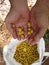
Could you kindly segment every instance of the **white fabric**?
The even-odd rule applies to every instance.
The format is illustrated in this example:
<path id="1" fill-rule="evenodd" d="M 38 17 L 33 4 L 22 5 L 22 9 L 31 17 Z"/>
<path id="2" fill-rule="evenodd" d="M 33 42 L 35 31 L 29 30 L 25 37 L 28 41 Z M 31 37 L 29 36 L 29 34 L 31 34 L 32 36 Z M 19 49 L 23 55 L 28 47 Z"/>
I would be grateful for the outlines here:
<path id="1" fill-rule="evenodd" d="M 11 5 L 10 4 L 9 0 L 0 0 L 0 20 L 3 20 L 4 21 L 7 15 L 10 10 Z M 2 1 L 3 1 L 3 2 L 2 3 Z"/>

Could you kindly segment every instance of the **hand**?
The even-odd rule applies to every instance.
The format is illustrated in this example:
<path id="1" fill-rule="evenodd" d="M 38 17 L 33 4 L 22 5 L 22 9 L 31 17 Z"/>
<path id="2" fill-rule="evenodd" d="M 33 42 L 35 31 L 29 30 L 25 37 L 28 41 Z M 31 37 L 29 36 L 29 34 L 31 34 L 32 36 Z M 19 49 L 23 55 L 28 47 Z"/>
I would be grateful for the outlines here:
<path id="1" fill-rule="evenodd" d="M 10 0 L 11 3 L 11 9 L 7 17 L 7 16 L 5 21 L 6 21 L 6 25 L 8 29 L 11 32 L 12 35 L 15 39 L 17 38 L 20 39 L 20 36 L 18 36 L 18 32 L 17 32 L 17 29 L 18 27 L 22 27 L 23 28 L 26 29 L 26 24 L 27 24 L 29 18 L 29 10 L 28 9 L 26 0 L 14 0 L 14 1 L 13 0 Z M 15 28 L 12 28 L 12 26 L 10 25 L 15 24 L 13 25 Z M 15 26 L 14 25 L 15 25 Z M 25 28 L 24 28 L 25 27 Z M 26 34 L 25 35 L 26 35 Z"/>
<path id="2" fill-rule="evenodd" d="M 37 2 L 36 5 L 32 8 L 31 13 L 30 13 L 31 17 L 30 20 L 31 22 L 36 22 L 36 25 L 35 26 L 38 25 L 36 28 L 40 28 L 38 29 L 38 32 L 36 32 L 36 35 L 33 37 L 33 35 L 32 34 L 30 38 L 33 38 L 33 40 L 32 41 L 29 40 L 31 44 L 31 43 L 34 44 L 39 41 L 42 36 L 43 37 L 47 29 L 48 26 L 48 7 L 47 7 L 47 3 L 46 0 L 37 0 Z M 33 12 L 34 12 L 34 15 Z M 33 17 L 35 17 L 33 18 Z M 34 21 L 34 20 L 36 20 Z M 34 18 L 35 18 L 35 19 Z M 37 31 L 37 30 L 36 31 Z"/>

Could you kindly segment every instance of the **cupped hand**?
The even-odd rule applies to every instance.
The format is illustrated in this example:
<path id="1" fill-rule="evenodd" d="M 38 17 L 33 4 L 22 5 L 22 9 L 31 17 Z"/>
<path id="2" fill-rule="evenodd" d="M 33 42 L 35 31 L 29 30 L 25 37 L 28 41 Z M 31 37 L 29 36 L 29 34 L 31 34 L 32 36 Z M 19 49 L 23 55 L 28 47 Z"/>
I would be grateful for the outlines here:
<path id="1" fill-rule="evenodd" d="M 46 0 L 37 0 L 37 2 L 33 8 L 31 9 L 30 18 L 31 16 L 30 20 L 32 23 L 35 22 L 36 23 L 35 26 L 36 33 L 33 38 L 33 35 L 29 36 L 31 37 L 29 38 L 28 38 L 31 44 L 33 44 L 33 45 L 41 39 L 39 38 L 42 38 L 46 32 L 46 31 L 48 27 L 48 9 Z M 34 39 L 30 41 L 30 38 L 31 38 Z M 33 26 L 33 24 L 31 25 Z"/>
<path id="2" fill-rule="evenodd" d="M 6 20 L 6 25 L 8 29 L 11 33 L 14 38 L 17 39 L 15 38 L 21 39 L 19 35 L 18 34 L 18 28 L 20 27 L 25 31 L 25 38 L 27 34 L 26 33 L 27 33 L 26 30 L 27 29 L 26 25 L 28 21 L 29 17 L 29 12 L 26 0 L 20 0 L 22 1 L 18 0 L 13 0 L 15 1 L 11 0 L 10 0 L 11 4 L 11 8 L 9 14 L 7 16 L 5 22 Z"/>

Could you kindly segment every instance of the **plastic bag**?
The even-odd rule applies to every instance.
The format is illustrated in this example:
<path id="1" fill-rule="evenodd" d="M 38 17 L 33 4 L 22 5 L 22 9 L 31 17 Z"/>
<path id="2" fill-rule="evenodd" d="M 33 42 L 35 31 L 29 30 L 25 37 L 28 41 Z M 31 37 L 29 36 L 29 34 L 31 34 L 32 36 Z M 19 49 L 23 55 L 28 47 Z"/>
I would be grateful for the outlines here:
<path id="1" fill-rule="evenodd" d="M 22 40 L 20 41 L 16 39 L 12 39 L 10 44 L 5 46 L 4 45 L 3 52 L 3 56 L 6 63 L 6 65 L 22 65 L 20 63 L 16 62 L 14 58 L 13 57 L 13 56 L 15 52 L 15 46 L 19 44 L 17 43 L 23 42 L 21 41 L 25 41 L 26 40 Z M 45 52 L 45 43 L 43 38 L 42 37 L 38 43 L 38 49 L 39 55 L 39 59 L 32 64 L 33 65 L 41 65 L 42 63 L 43 57 L 45 56 L 49 56 L 49 53 L 47 52 Z"/>

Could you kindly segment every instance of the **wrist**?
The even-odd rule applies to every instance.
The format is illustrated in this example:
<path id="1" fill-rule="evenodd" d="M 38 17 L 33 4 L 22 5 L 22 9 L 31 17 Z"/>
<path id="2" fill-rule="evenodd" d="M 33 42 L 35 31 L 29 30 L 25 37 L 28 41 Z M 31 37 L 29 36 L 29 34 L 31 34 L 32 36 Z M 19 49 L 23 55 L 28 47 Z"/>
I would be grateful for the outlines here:
<path id="1" fill-rule="evenodd" d="M 27 0 L 13 0 L 15 1 L 11 0 L 10 1 L 11 4 L 16 4 L 21 3 L 24 4 L 22 3 L 27 3 Z"/>
<path id="2" fill-rule="evenodd" d="M 25 8 L 23 7 L 27 6 L 27 0 L 16 0 L 12 1 L 14 0 L 10 0 L 12 10 L 13 9 L 14 10 L 15 9 L 19 10 L 21 8 Z"/>

